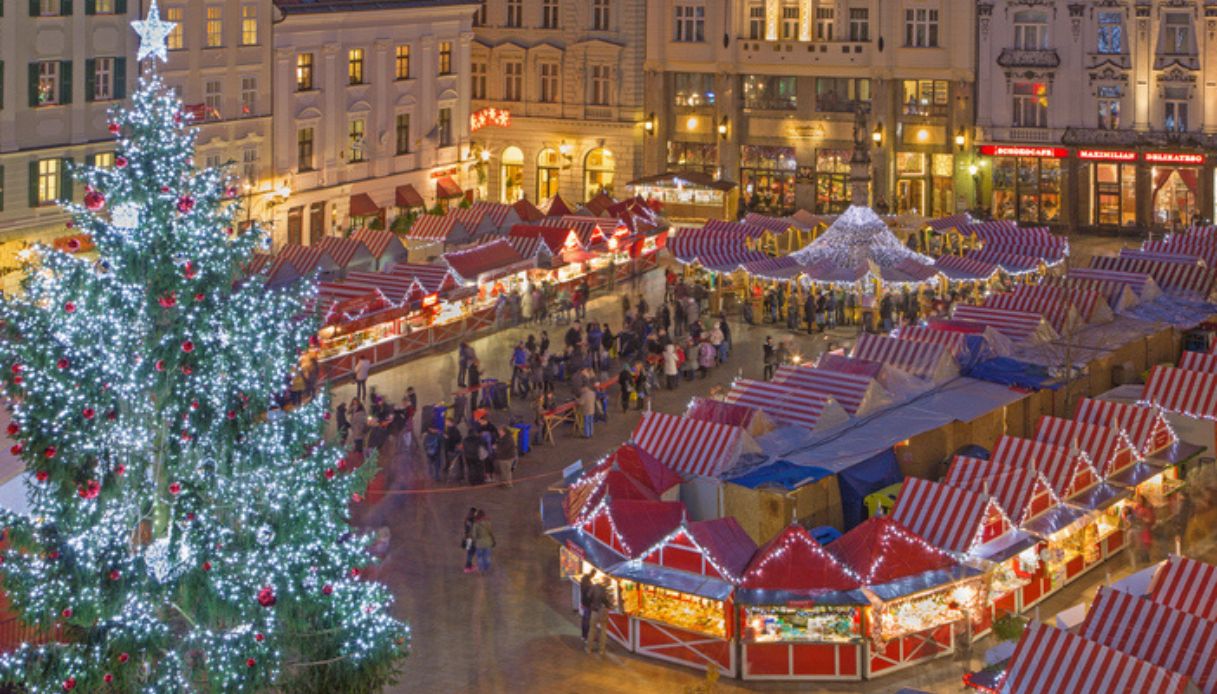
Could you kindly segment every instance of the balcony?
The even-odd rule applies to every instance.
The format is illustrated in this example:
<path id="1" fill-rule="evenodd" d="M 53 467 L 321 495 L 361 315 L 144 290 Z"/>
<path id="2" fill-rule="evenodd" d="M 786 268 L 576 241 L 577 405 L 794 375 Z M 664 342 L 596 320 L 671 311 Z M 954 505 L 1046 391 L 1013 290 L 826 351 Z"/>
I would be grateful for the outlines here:
<path id="1" fill-rule="evenodd" d="M 1055 49 L 1028 50 L 1004 48 L 996 61 L 1000 66 L 1015 68 L 1021 67 L 1030 68 L 1057 68 L 1060 64 L 1060 57 Z"/>
<path id="2" fill-rule="evenodd" d="M 998 127 L 987 128 L 991 140 L 998 142 L 1040 144 L 1055 144 L 1061 142 L 1063 130 L 1055 128 Z"/>
<path id="3" fill-rule="evenodd" d="M 602 105 L 586 105 L 584 108 L 584 118 L 590 120 L 614 120 L 616 117 L 615 110 L 612 106 Z"/>

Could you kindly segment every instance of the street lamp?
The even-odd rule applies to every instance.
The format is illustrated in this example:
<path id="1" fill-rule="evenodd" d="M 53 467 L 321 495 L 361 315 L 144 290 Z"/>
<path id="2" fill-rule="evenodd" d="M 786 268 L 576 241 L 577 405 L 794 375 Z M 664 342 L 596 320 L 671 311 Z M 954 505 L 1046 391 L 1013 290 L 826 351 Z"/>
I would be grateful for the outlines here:
<path id="1" fill-rule="evenodd" d="M 729 126 L 729 116 L 723 116 L 723 117 L 717 128 L 719 134 L 721 139 L 726 140 L 728 136 Z"/>
<path id="2" fill-rule="evenodd" d="M 882 146 L 884 135 L 882 123 L 878 123 L 872 133 L 871 136 L 873 142 L 876 147 Z"/>
<path id="3" fill-rule="evenodd" d="M 656 116 L 654 112 L 650 112 L 643 123 L 644 130 L 648 136 L 653 136 L 654 134 L 656 120 Z"/>
<path id="4" fill-rule="evenodd" d="M 962 151 L 966 143 L 966 131 L 961 127 L 955 136 L 954 140 L 956 145 L 958 149 Z"/>

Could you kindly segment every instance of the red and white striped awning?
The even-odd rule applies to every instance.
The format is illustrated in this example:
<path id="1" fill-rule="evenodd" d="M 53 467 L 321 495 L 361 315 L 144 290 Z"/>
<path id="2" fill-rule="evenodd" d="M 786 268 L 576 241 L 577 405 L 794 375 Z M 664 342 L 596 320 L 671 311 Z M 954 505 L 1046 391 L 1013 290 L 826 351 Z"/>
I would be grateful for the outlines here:
<path id="1" fill-rule="evenodd" d="M 722 232 L 736 238 L 744 238 L 755 239 L 763 236 L 769 231 L 766 227 L 753 224 L 712 219 L 707 221 L 703 227 L 704 230 L 715 232 Z"/>
<path id="2" fill-rule="evenodd" d="M 1118 430 L 1132 449 L 1142 458 L 1164 449 L 1176 443 L 1177 439 L 1165 417 L 1158 408 L 1110 401 L 1083 398 L 1079 403 L 1075 416 L 1076 420 L 1109 427 Z"/>
<path id="3" fill-rule="evenodd" d="M 1184 253 L 1181 249 L 1173 251 L 1154 251 L 1142 249 L 1122 248 L 1119 254 L 1121 258 L 1137 259 L 1188 265 L 1197 265 L 1203 260 L 1199 255 Z"/>
<path id="4" fill-rule="evenodd" d="M 936 231 L 941 231 L 954 228 L 958 231 L 966 229 L 975 222 L 969 214 L 964 213 L 928 220 L 926 226 Z"/>
<path id="5" fill-rule="evenodd" d="M 935 262 L 936 268 L 949 279 L 959 281 L 982 280 L 986 281 L 992 279 L 1000 270 L 996 263 L 986 262 L 974 257 L 949 255 L 940 256 Z"/>
<path id="6" fill-rule="evenodd" d="M 1017 223 L 1011 220 L 991 220 L 987 221 L 981 221 L 968 224 L 958 230 L 962 233 L 974 235 L 981 239 L 993 238 L 994 236 L 1006 233 L 1016 233 L 1018 228 Z"/>
<path id="7" fill-rule="evenodd" d="M 765 260 L 770 257 L 761 252 L 750 250 L 746 247 L 743 237 L 732 237 L 715 233 L 707 233 L 696 230 L 683 230 L 674 238 L 669 239 L 667 246 L 672 255 L 680 262 L 686 264 L 697 264 L 708 270 L 723 272 L 732 272 L 747 263 Z"/>
<path id="8" fill-rule="evenodd" d="M 1106 586 L 1100 588 L 1079 631 L 1081 636 L 1188 677 L 1206 694 L 1217 692 L 1217 623 L 1180 610 Z"/>
<path id="9" fill-rule="evenodd" d="M 1040 314 L 1001 308 L 987 307 L 960 304 L 956 306 L 952 317 L 957 320 L 963 320 L 988 325 L 1014 342 L 1035 341 L 1042 339 L 1052 339 L 1056 337 L 1055 333 Z"/>
<path id="10" fill-rule="evenodd" d="M 1217 354 L 1213 354 L 1190 351 L 1184 351 L 1179 362 L 1179 368 L 1194 371 L 1198 371 L 1213 374 L 1217 374 Z"/>
<path id="11" fill-rule="evenodd" d="M 1217 621 L 1217 566 L 1186 557 L 1171 555 L 1156 571 L 1152 580 L 1149 592 L 1149 600 L 1213 621 Z"/>
<path id="12" fill-rule="evenodd" d="M 992 247 L 982 249 L 969 252 L 966 257 L 976 261 L 996 265 L 1009 274 L 1024 274 L 1037 270 L 1044 259 L 1036 257 L 1024 255 Z"/>
<path id="13" fill-rule="evenodd" d="M 1217 239 L 1217 226 L 1211 225 L 1195 225 L 1184 230 L 1183 235 L 1189 238 L 1199 238 L 1203 239 L 1212 238 Z"/>
<path id="14" fill-rule="evenodd" d="M 854 345 L 851 356 L 855 358 L 885 363 L 918 378 L 931 379 L 945 375 L 955 364 L 953 357 L 941 346 L 927 342 L 905 340 L 862 332 Z"/>
<path id="15" fill-rule="evenodd" d="M 1213 291 L 1214 285 L 1217 280 L 1217 273 L 1212 269 L 1192 264 L 1158 261 L 1140 258 L 1101 256 L 1093 256 L 1089 265 L 1095 269 L 1147 274 L 1153 277 L 1158 286 L 1166 292 L 1193 295 L 1206 299 Z"/>
<path id="16" fill-rule="evenodd" d="M 1110 320 L 1111 313 L 1104 300 L 1095 292 L 1079 291 L 1068 291 L 1056 287 L 1039 285 L 1035 286 L 1020 285 L 1015 291 L 1002 293 L 990 296 L 986 301 L 985 306 L 1041 315 L 1048 324 L 1060 334 L 1071 323 L 1075 325 L 1079 321 L 1089 321 L 1091 316 L 1096 316 L 1096 309 L 1101 313 L 1097 316 Z"/>
<path id="17" fill-rule="evenodd" d="M 1173 237 L 1168 239 L 1143 243 L 1141 250 L 1147 253 L 1200 258 L 1210 267 L 1217 265 L 1217 240 L 1191 237 Z"/>
<path id="18" fill-rule="evenodd" d="M 1075 302 L 1090 292 L 1100 297 L 1112 311 L 1119 311 L 1132 305 L 1124 303 L 1124 299 L 1135 299 L 1135 295 L 1127 285 L 1112 281 L 1077 276 L 1072 272 L 1066 276 L 1055 276 L 1051 275 L 1044 277 L 1040 286 L 1053 288 L 1065 292 L 1073 292 Z M 1089 313 L 1079 304 L 1079 311 L 1086 320 L 1090 321 Z M 1092 305 L 1090 311 L 1094 310 Z"/>
<path id="19" fill-rule="evenodd" d="M 964 333 L 946 330 L 939 330 L 929 327 L 913 325 L 900 328 L 897 339 L 937 345 L 943 348 L 953 357 L 957 357 L 967 351 L 967 337 Z"/>
<path id="20" fill-rule="evenodd" d="M 1140 298 L 1153 298 L 1144 296 L 1147 289 L 1152 293 L 1156 293 L 1158 289 L 1157 284 L 1149 274 L 1092 268 L 1070 268 L 1069 277 L 1102 281 L 1126 285 Z"/>
<path id="21" fill-rule="evenodd" d="M 409 240 L 433 242 L 446 242 L 463 240 L 468 238 L 470 233 L 453 215 L 444 215 L 422 214 L 411 224 L 410 229 L 403 233 L 403 237 Z"/>
<path id="22" fill-rule="evenodd" d="M 375 260 L 373 254 L 363 243 L 353 238 L 343 238 L 335 236 L 325 236 L 316 244 L 322 249 L 335 261 L 340 268 L 345 268 L 358 258 L 366 262 Z"/>
<path id="23" fill-rule="evenodd" d="M 1217 374 L 1213 374 L 1163 366 L 1155 366 L 1151 372 L 1143 391 L 1142 400 L 1168 411 L 1185 414 L 1189 416 L 1217 419 Z"/>
<path id="24" fill-rule="evenodd" d="M 821 396 L 834 398 L 850 415 L 857 415 L 872 394 L 882 397 L 875 389 L 879 388 L 873 379 L 869 376 L 836 372 L 809 366 L 787 366 L 779 367 L 774 378 L 775 382 L 802 389 Z"/>
<path id="25" fill-rule="evenodd" d="M 990 513 L 996 512 L 993 501 L 971 491 L 914 477 L 907 477 L 904 481 L 892 512 L 893 518 L 937 548 L 957 554 L 966 554 L 981 543 L 982 531 Z"/>
<path id="26" fill-rule="evenodd" d="M 1096 472 L 1088 457 L 1084 452 L 1025 438 L 1003 435 L 998 441 L 992 455 L 993 460 L 1003 464 L 1033 469 L 1041 473 L 1048 482 L 1054 494 L 1060 498 L 1067 499 L 1081 492 L 1096 481 Z"/>
<path id="27" fill-rule="evenodd" d="M 1085 692 L 1112 694 L 1183 694 L 1188 688 L 1188 678 L 1073 633 L 1032 621 L 1026 628 L 1017 646 L 999 689 L 1004 694 L 1079 694 Z"/>
<path id="28" fill-rule="evenodd" d="M 987 460 L 966 456 L 955 456 L 943 480 L 944 484 L 990 495 L 1015 526 L 1021 525 L 1035 515 L 1055 505 L 1049 485 L 1042 475 L 1030 468 L 1012 466 L 992 460 Z"/>
<path id="29" fill-rule="evenodd" d="M 1046 415 L 1040 417 L 1035 434 L 1036 439 L 1064 448 L 1077 447 L 1088 455 L 1102 477 L 1107 477 L 1133 463 L 1134 459 L 1132 448 L 1116 429 L 1075 419 L 1071 420 Z"/>
<path id="30" fill-rule="evenodd" d="M 743 448 L 757 449 L 755 444 L 743 428 L 656 412 L 645 413 L 634 430 L 631 439 L 638 447 L 685 476 L 715 477 L 735 462 Z"/>
<path id="31" fill-rule="evenodd" d="M 760 214 L 753 212 L 748 212 L 742 220 L 744 224 L 763 228 L 773 233 L 782 234 L 787 232 L 794 226 L 790 219 L 769 216 Z"/>
<path id="32" fill-rule="evenodd" d="M 396 265 L 390 270 L 390 274 L 411 278 L 421 287 L 425 294 L 437 293 L 457 288 L 460 284 L 459 280 L 447 266 L 438 264 L 412 264 L 404 263 Z"/>
<path id="33" fill-rule="evenodd" d="M 760 410 L 775 420 L 788 424 L 805 427 L 813 430 L 817 428 L 826 409 L 839 406 L 831 398 L 818 393 L 810 392 L 791 384 L 739 379 L 734 384 L 725 399 L 727 403 L 743 405 Z M 844 409 L 839 412 L 844 417 Z"/>
<path id="34" fill-rule="evenodd" d="M 395 306 L 399 306 L 409 300 L 417 288 L 414 279 L 388 273 L 360 272 L 348 272 L 341 284 L 354 288 L 362 287 L 380 292 L 388 302 Z"/>
<path id="35" fill-rule="evenodd" d="M 767 279 L 780 280 L 787 280 L 795 277 L 803 272 L 803 267 L 792 256 L 781 256 L 743 263 L 742 269 L 749 274 Z"/>

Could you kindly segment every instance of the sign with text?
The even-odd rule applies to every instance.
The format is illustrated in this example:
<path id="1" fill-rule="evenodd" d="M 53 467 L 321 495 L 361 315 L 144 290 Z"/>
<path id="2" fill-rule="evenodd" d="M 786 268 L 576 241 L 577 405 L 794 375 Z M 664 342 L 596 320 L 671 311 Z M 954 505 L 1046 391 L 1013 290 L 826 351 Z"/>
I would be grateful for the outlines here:
<path id="1" fill-rule="evenodd" d="M 1136 151 L 1079 149 L 1077 155 L 1079 159 L 1095 161 L 1124 162 L 1133 162 L 1137 160 L 1138 155 Z"/>
<path id="2" fill-rule="evenodd" d="M 1204 154 L 1184 153 L 1148 152 L 1144 156 L 1146 163 L 1160 164 L 1202 165 L 1205 161 Z"/>
<path id="3" fill-rule="evenodd" d="M 1044 146 L 987 145 L 983 145 L 979 148 L 981 154 L 987 156 L 1019 157 L 1054 158 L 1066 158 L 1070 152 L 1064 148 Z"/>

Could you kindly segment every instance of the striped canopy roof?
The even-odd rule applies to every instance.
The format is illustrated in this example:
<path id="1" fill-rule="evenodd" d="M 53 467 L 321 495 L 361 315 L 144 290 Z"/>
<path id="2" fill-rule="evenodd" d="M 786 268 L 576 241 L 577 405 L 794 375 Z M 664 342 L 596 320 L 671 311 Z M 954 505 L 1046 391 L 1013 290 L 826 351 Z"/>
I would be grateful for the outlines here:
<path id="1" fill-rule="evenodd" d="M 470 209 L 481 215 L 488 217 L 495 226 L 502 228 L 511 218 L 518 219 L 519 216 L 511 205 L 500 203 L 485 201 L 478 201 L 472 204 Z"/>
<path id="2" fill-rule="evenodd" d="M 1145 298 L 1144 293 L 1148 290 L 1152 293 L 1159 291 L 1157 284 L 1149 274 L 1092 268 L 1070 268 L 1068 276 L 1072 278 L 1096 280 L 1121 284 L 1129 286 L 1138 297 Z"/>
<path id="3" fill-rule="evenodd" d="M 1005 292 L 989 296 L 984 303 L 986 307 L 1040 315 L 1057 333 L 1062 333 L 1066 328 L 1076 324 L 1080 318 L 1073 304 L 1063 301 L 1051 287 L 1038 287 L 1032 292 Z"/>
<path id="4" fill-rule="evenodd" d="M 755 239 L 765 235 L 768 230 L 765 226 L 747 223 L 735 222 L 711 219 L 704 224 L 703 229 L 707 231 L 724 233 L 732 237 L 741 238 Z"/>
<path id="5" fill-rule="evenodd" d="M 448 242 L 453 239 L 468 238 L 472 231 L 468 229 L 453 215 L 420 214 L 407 231 L 403 233 L 403 237 L 410 240 L 436 242 Z"/>
<path id="6" fill-rule="evenodd" d="M 765 253 L 748 249 L 743 239 L 712 232 L 685 229 L 667 242 L 668 249 L 678 261 L 687 264 L 695 263 L 708 270 L 723 272 L 733 272 L 744 264 L 769 259 Z"/>
<path id="7" fill-rule="evenodd" d="M 1187 676 L 1206 694 L 1217 692 L 1217 623 L 1201 617 L 1103 585 L 1099 590 L 1078 633 L 1084 637 L 1169 670 Z"/>
<path id="8" fill-rule="evenodd" d="M 419 288 L 413 278 L 390 273 L 372 272 L 357 272 L 353 271 L 347 273 L 341 284 L 352 287 L 362 287 L 379 291 L 389 303 L 395 306 L 399 306 L 413 298 Z"/>
<path id="9" fill-rule="evenodd" d="M 771 232 L 780 234 L 788 231 L 793 225 L 790 219 L 762 215 L 754 212 L 748 212 L 742 220 L 744 224 L 763 228 Z"/>
<path id="10" fill-rule="evenodd" d="M 881 389 L 870 376 L 837 372 L 808 366 L 786 366 L 779 367 L 774 378 L 774 382 L 785 384 L 825 397 L 834 398 L 850 415 L 857 415 L 873 391 Z"/>
<path id="11" fill-rule="evenodd" d="M 1024 312 L 1003 308 L 974 306 L 960 304 L 955 307 L 952 318 L 988 325 L 1014 342 L 1034 341 L 1046 331 L 1051 333 L 1051 326 L 1048 326 L 1040 314 L 1031 312 Z"/>
<path id="12" fill-rule="evenodd" d="M 1198 371 L 1211 374 L 1217 374 L 1217 354 L 1205 353 L 1190 351 L 1184 351 L 1181 356 L 1179 363 L 1179 368 L 1194 371 Z"/>
<path id="13" fill-rule="evenodd" d="M 317 270 L 324 272 L 338 269 L 338 265 L 322 246 L 318 245 L 307 246 L 288 243 L 279 251 L 278 257 L 296 269 L 302 276 L 306 276 Z"/>
<path id="14" fill-rule="evenodd" d="M 788 424 L 805 427 L 812 430 L 817 429 L 824 411 L 838 405 L 830 397 L 819 393 L 811 392 L 788 383 L 782 383 L 737 379 L 725 399 L 727 403 L 741 405 L 759 409 L 773 419 Z"/>
<path id="15" fill-rule="evenodd" d="M 1217 621 L 1217 566 L 1186 557 L 1172 555 L 1156 571 L 1150 586 L 1149 598 L 1155 602 L 1202 617 L 1207 620 Z"/>
<path id="16" fill-rule="evenodd" d="M 1143 400 L 1167 411 L 1211 419 L 1217 419 L 1217 374 L 1213 374 L 1163 366 L 1155 366 L 1151 372 L 1143 391 Z"/>
<path id="17" fill-rule="evenodd" d="M 1217 239 L 1209 238 L 1205 239 L 1193 237 L 1178 237 L 1155 241 L 1142 243 L 1142 250 L 1148 253 L 1197 257 L 1203 260 L 1210 267 L 1217 266 Z"/>
<path id="18" fill-rule="evenodd" d="M 1014 525 L 1021 525 L 1032 517 L 1032 501 L 1037 495 L 1046 493 L 1051 497 L 1051 490 L 1046 480 L 1032 468 L 1013 466 L 999 462 L 966 456 L 955 456 L 943 480 L 944 484 L 990 495 Z"/>
<path id="19" fill-rule="evenodd" d="M 992 500 L 968 490 L 909 476 L 904 481 L 892 512 L 892 518 L 923 538 L 933 546 L 957 554 L 966 554 L 975 548 L 981 540 L 981 532 L 990 514 L 995 511 Z"/>
<path id="20" fill-rule="evenodd" d="M 371 259 L 375 257 L 369 249 L 360 241 L 354 238 L 342 238 L 334 236 L 325 236 L 316 245 L 325 251 L 337 264 L 341 268 L 346 268 L 354 261 Z"/>
<path id="21" fill-rule="evenodd" d="M 1071 271 L 1069 275 L 1063 276 L 1050 275 L 1043 278 L 1040 286 L 1060 290 L 1064 292 L 1072 291 L 1075 297 L 1089 293 L 1093 293 L 1102 298 L 1113 311 L 1121 308 L 1121 302 L 1126 296 L 1125 292 L 1133 291 L 1129 286 L 1118 282 L 1078 276 Z M 1079 311 L 1084 318 L 1088 315 L 1079 307 Z"/>
<path id="22" fill-rule="evenodd" d="M 803 267 L 793 258 L 789 256 L 780 256 L 778 257 L 766 258 L 749 262 L 743 264 L 742 269 L 748 274 L 774 280 L 787 280 L 797 276 L 803 272 Z"/>
<path id="23" fill-rule="evenodd" d="M 1151 276 L 1162 290 L 1171 293 L 1187 294 L 1206 298 L 1212 293 L 1217 274 L 1211 269 L 1196 265 L 1174 262 L 1167 262 L 1138 258 L 1102 256 L 1093 256 L 1089 265 L 1095 269 L 1147 274 Z"/>
<path id="24" fill-rule="evenodd" d="M 404 256 L 405 249 L 397 235 L 391 231 L 371 229 L 363 226 L 351 235 L 351 239 L 361 242 L 371 252 L 374 257 L 379 258 L 388 254 L 395 257 L 399 255 Z"/>
<path id="25" fill-rule="evenodd" d="M 996 263 L 986 262 L 975 257 L 965 256 L 959 256 L 947 254 L 939 257 L 935 262 L 936 268 L 950 279 L 958 281 L 979 280 L 990 280 L 999 272 L 1000 268 Z"/>
<path id="26" fill-rule="evenodd" d="M 966 213 L 957 214 L 929 220 L 925 223 L 929 228 L 938 231 L 946 230 L 953 228 L 957 230 L 965 229 L 970 225 L 975 223 L 972 217 Z"/>
<path id="27" fill-rule="evenodd" d="M 413 278 L 421 287 L 425 293 L 435 293 L 455 289 L 459 284 L 459 280 L 447 266 L 439 264 L 419 264 L 401 263 L 394 266 L 389 272 L 393 274 Z"/>
<path id="28" fill-rule="evenodd" d="M 1036 439 L 1064 448 L 1077 447 L 1086 453 L 1102 477 L 1106 477 L 1133 462 L 1131 447 L 1115 428 L 1075 420 L 1070 420 L 1046 415 L 1040 417 L 1035 434 Z"/>
<path id="29" fill-rule="evenodd" d="M 1146 456 L 1171 445 L 1177 441 L 1172 429 L 1159 408 L 1096 399 L 1084 398 L 1079 401 L 1075 416 L 1076 420 L 1116 429 L 1138 456 Z"/>
<path id="30" fill-rule="evenodd" d="M 1002 464 L 1034 469 L 1042 474 L 1057 497 L 1067 499 L 1082 491 L 1094 481 L 1095 469 L 1084 452 L 1025 438 L 1003 435 L 998 441 L 991 458 Z"/>
<path id="31" fill-rule="evenodd" d="M 890 365 L 918 378 L 932 379 L 941 374 L 942 369 L 954 366 L 954 360 L 944 348 L 936 344 L 900 339 L 863 332 L 855 343 L 851 357 L 885 363 Z"/>
<path id="32" fill-rule="evenodd" d="M 651 411 L 644 415 L 634 430 L 631 439 L 637 446 L 684 476 L 716 477 L 735 462 L 743 449 L 759 450 L 743 428 Z"/>
<path id="33" fill-rule="evenodd" d="M 1115 694 L 1182 694 L 1188 687 L 1188 678 L 1103 645 L 1079 635 L 1037 622 L 1031 622 L 1026 628 L 1016 648 L 1000 687 L 1003 694 L 1079 694 L 1083 692 Z"/>
<path id="34" fill-rule="evenodd" d="M 1006 272 L 1012 274 L 1024 274 L 1038 269 L 1043 261 L 1040 257 L 1021 254 L 991 246 L 982 249 L 969 252 L 966 257 L 979 262 L 996 265 Z"/>
<path id="35" fill-rule="evenodd" d="M 902 340 L 939 345 L 955 358 L 967 351 L 967 335 L 961 332 L 935 329 L 931 327 L 915 325 L 901 327 L 896 337 Z"/>

